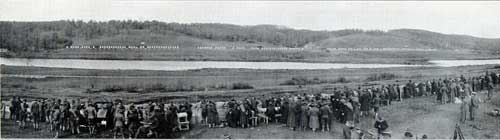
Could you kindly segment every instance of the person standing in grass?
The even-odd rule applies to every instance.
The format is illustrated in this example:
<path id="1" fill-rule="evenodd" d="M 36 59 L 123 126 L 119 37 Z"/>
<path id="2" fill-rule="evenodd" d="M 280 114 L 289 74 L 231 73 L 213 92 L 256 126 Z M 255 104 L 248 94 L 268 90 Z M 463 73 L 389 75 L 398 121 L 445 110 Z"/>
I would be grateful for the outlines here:
<path id="1" fill-rule="evenodd" d="M 79 128 L 79 117 L 78 113 L 79 113 L 78 109 L 78 105 L 75 104 L 77 103 L 73 100 L 69 110 L 69 127 L 70 131 L 74 134 L 78 134 L 80 133 Z"/>
<path id="2" fill-rule="evenodd" d="M 218 114 L 217 113 L 216 107 L 215 106 L 215 102 L 214 104 L 211 100 L 208 105 L 207 120 L 209 128 L 212 128 L 216 126 L 216 120 L 217 122 L 216 118 Z"/>
<path id="3" fill-rule="evenodd" d="M 119 107 L 114 115 L 114 121 L 113 121 L 115 126 L 114 129 L 114 134 L 113 136 L 115 139 L 119 132 L 121 134 L 122 138 L 125 138 L 124 132 L 125 118 L 124 113 L 124 109 L 125 109 L 123 105 L 119 105 Z"/>
<path id="4" fill-rule="evenodd" d="M 365 115 L 368 115 L 370 109 L 371 99 L 371 98 L 367 90 L 365 88 L 362 93 L 361 91 L 361 95 L 359 99 L 360 99 L 360 115 L 361 117 Z"/>
<path id="5" fill-rule="evenodd" d="M 472 122 L 475 118 L 475 112 L 476 110 L 479 106 L 479 100 L 475 92 L 473 92 L 470 100 L 469 107 L 470 119 Z"/>
<path id="6" fill-rule="evenodd" d="M 41 110 L 40 106 L 40 102 L 39 102 L 35 100 L 34 102 L 33 100 L 30 110 L 31 110 L 31 114 L 33 123 L 33 126 L 35 130 L 39 128 L 39 123 L 41 119 L 40 118 L 40 114 Z"/>
<path id="7" fill-rule="evenodd" d="M 90 103 L 90 100 L 87 104 L 85 112 L 86 115 L 88 120 L 87 123 L 88 121 L 88 126 L 90 134 L 90 135 L 94 135 L 95 131 L 96 119 L 97 112 L 93 104 Z"/>
<path id="8" fill-rule="evenodd" d="M 248 105 L 244 102 L 240 102 L 239 106 L 238 106 L 240 111 L 239 116 L 239 121 L 242 128 L 244 128 L 248 127 L 248 114 L 249 116 Z"/>
<path id="9" fill-rule="evenodd" d="M 133 104 L 131 105 L 130 105 L 127 114 L 126 112 L 127 123 L 126 123 L 128 126 L 129 138 L 133 138 L 131 137 L 135 136 L 135 133 L 139 126 L 140 122 L 139 115 L 140 115 L 138 110 L 137 110 Z"/>
<path id="10" fill-rule="evenodd" d="M 61 126 L 60 128 L 61 122 L 61 114 L 60 107 L 57 105 L 53 107 L 53 111 L 51 115 L 52 123 L 52 127 L 56 133 L 55 138 L 58 138 L 59 137 L 59 133 L 61 130 Z"/>
<path id="11" fill-rule="evenodd" d="M 28 120 L 28 113 L 29 115 L 28 109 L 29 105 L 28 107 L 27 101 L 25 98 L 21 103 L 21 108 L 19 112 L 18 111 L 19 117 L 19 128 L 25 128 L 26 126 L 26 124 Z"/>
<path id="12" fill-rule="evenodd" d="M 319 127 L 319 115 L 320 111 L 317 106 L 317 104 L 313 103 L 311 106 L 311 107 L 308 113 L 309 117 L 309 126 L 312 130 L 313 132 L 317 132 L 316 131 Z"/>
<path id="13" fill-rule="evenodd" d="M 19 113 L 17 112 L 20 112 L 21 104 L 20 97 L 17 97 L 17 99 L 15 95 L 12 99 L 11 104 L 12 104 L 10 117 L 12 120 L 12 117 L 14 121 L 19 121 Z"/>
<path id="14" fill-rule="evenodd" d="M 462 104 L 461 102 L 460 109 L 460 121 L 461 123 L 465 123 L 465 121 L 467 117 L 467 110 L 468 102 L 470 102 L 465 99 L 468 99 L 464 97 L 466 96 L 461 96 Z"/>
<path id="15" fill-rule="evenodd" d="M 300 120 L 300 128 L 303 130 L 301 131 L 305 131 L 308 125 L 308 115 L 309 109 L 305 101 L 302 101 L 301 109 L 300 113 L 301 111 Z"/>
<path id="16" fill-rule="evenodd" d="M 321 115 L 321 128 L 324 133 L 325 129 L 326 131 L 330 131 L 330 120 L 329 122 L 330 118 L 330 115 L 332 112 L 330 108 L 327 103 L 323 103 L 320 109 Z"/>
<path id="17" fill-rule="evenodd" d="M 295 102 L 293 98 L 289 98 L 289 103 L 287 109 L 288 109 L 287 114 L 288 112 L 287 119 L 287 126 L 291 128 L 289 129 L 295 130 L 296 118 L 296 107 L 297 103 Z"/>
<path id="18" fill-rule="evenodd" d="M 490 83 L 489 81 L 487 85 L 486 83 L 487 95 L 487 100 L 491 100 L 491 98 L 493 91 L 494 86 L 492 82 L 490 80 Z"/>

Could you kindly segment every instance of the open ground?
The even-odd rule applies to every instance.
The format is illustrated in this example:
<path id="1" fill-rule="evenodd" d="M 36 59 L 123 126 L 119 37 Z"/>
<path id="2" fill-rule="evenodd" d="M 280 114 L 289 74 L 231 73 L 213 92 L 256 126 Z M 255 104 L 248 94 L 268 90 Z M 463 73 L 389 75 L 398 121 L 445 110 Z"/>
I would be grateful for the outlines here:
<path id="1" fill-rule="evenodd" d="M 1 93 L 2 99 L 9 99 L 13 96 L 19 96 L 27 98 L 73 98 L 71 97 L 102 99 L 120 99 L 130 102 L 142 102 L 154 100 L 169 101 L 197 101 L 201 99 L 220 100 L 227 100 L 231 98 L 243 98 L 253 96 L 274 96 L 289 93 L 295 94 L 308 93 L 326 93 L 334 87 L 376 86 L 380 84 L 393 83 L 405 84 L 409 79 L 417 81 L 451 77 L 480 75 L 487 71 L 499 71 L 498 66 L 491 65 L 481 66 L 406 68 L 349 69 L 315 70 L 258 70 L 236 69 L 206 69 L 186 71 L 154 71 L 132 70 L 90 70 L 55 68 L 4 66 L 1 69 Z M 432 96 L 410 99 L 384 107 L 381 111 L 388 121 L 394 138 L 402 138 L 403 131 L 409 128 L 418 136 L 425 134 L 431 138 L 451 138 L 455 125 L 458 121 L 459 105 L 455 104 L 436 105 Z M 341 131 L 342 124 L 337 123 L 334 130 L 328 133 L 296 132 L 277 124 L 261 125 L 253 129 L 223 128 L 210 129 L 200 126 L 196 126 L 190 131 L 178 135 L 178 137 L 191 138 L 225 138 L 224 134 L 233 138 L 342 138 Z M 478 112 L 479 119 L 474 122 L 468 122 L 461 125 L 463 131 L 466 138 L 499 138 L 499 120 L 484 113 L 499 107 L 496 103 L 500 102 L 500 98 L 497 93 L 493 100 L 482 103 Z M 19 137 L 43 137 L 50 138 L 54 134 L 41 131 L 16 130 L 11 122 L 5 120 L 2 124 L 2 137 L 14 138 Z M 151 91 L 145 92 L 129 91 L 126 87 L 143 88 L 158 84 L 176 89 L 172 91 Z M 301 85 L 282 85 L 287 81 L 299 77 L 307 79 L 315 79 L 320 82 Z M 225 86 L 230 86 L 235 83 L 244 83 L 250 85 L 252 89 L 234 90 L 230 88 L 218 88 Z M 358 125 L 362 128 L 372 129 L 373 117 L 365 117 Z M 98 90 L 107 88 L 111 86 L 124 87 L 125 90 L 108 92 Z M 74 136 L 70 135 L 64 137 L 75 138 L 84 138 L 89 136 L 82 135 Z M 393 75 L 389 77 L 373 78 L 380 74 Z M 180 89 L 190 89 L 192 90 L 174 91 Z M 94 89 L 98 92 L 87 92 Z M 109 137 L 102 134 L 103 138 Z M 345 80 L 337 80 L 341 77 Z"/>

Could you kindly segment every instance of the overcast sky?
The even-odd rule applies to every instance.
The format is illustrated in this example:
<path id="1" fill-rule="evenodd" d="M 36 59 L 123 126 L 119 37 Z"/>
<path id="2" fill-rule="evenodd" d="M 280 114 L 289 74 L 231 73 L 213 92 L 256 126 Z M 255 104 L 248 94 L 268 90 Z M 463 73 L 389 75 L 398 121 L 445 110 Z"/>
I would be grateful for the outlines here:
<path id="1" fill-rule="evenodd" d="M 404 28 L 422 29 L 450 34 L 461 34 L 492 38 L 500 38 L 500 1 L 476 2 L 437 2 L 427 1 L 423 2 L 393 1 L 386 2 L 376 1 L 367 2 L 357 1 L 352 2 L 330 1 L 246 1 L 178 1 L 143 0 L 0 0 L 0 21 L 45 21 L 73 19 L 105 21 L 115 19 L 156 20 L 168 22 L 195 23 L 226 23 L 243 25 L 274 24 L 300 29 L 325 30 L 336 30 L 349 28 L 386 30 Z"/>

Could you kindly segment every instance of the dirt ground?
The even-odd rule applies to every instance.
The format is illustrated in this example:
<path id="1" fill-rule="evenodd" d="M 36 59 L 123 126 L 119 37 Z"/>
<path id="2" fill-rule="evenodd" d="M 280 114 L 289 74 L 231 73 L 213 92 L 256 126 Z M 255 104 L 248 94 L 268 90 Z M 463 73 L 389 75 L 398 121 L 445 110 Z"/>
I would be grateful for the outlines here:
<path id="1" fill-rule="evenodd" d="M 439 104 L 435 103 L 435 96 L 410 99 L 400 102 L 394 102 L 392 105 L 381 108 L 381 113 L 389 124 L 389 130 L 393 132 L 391 139 L 404 139 L 404 132 L 408 129 L 412 132 L 414 136 L 420 138 L 425 134 L 431 139 L 448 139 L 452 137 L 455 129 L 455 125 L 459 122 L 459 104 Z M 342 124 L 338 123 L 333 124 L 334 129 L 329 132 L 313 132 L 310 130 L 304 132 L 300 131 L 294 131 L 282 125 L 274 123 L 269 125 L 262 124 L 257 127 L 252 129 L 245 128 L 218 128 L 210 129 L 205 127 L 192 130 L 182 137 L 187 138 L 213 138 L 222 139 L 228 137 L 236 139 L 264 139 L 268 138 L 279 139 L 339 139 L 343 138 L 342 131 Z M 497 90 L 495 96 L 492 100 L 482 103 L 479 108 L 476 121 L 466 121 L 466 123 L 459 125 L 466 139 L 500 139 L 500 117 L 495 118 L 485 114 L 495 108 L 500 108 L 490 103 L 496 102 L 500 102 L 499 90 Z M 357 126 L 362 129 L 375 131 L 373 127 L 374 121 L 373 116 L 365 116 Z M 484 99 L 484 93 L 480 93 L 481 99 Z"/>
<path id="2" fill-rule="evenodd" d="M 392 139 L 399 139 L 404 138 L 403 133 L 409 128 L 414 135 L 420 138 L 425 134 L 431 139 L 447 139 L 452 137 L 454 132 L 455 124 L 459 123 L 459 104 L 436 104 L 433 96 L 429 97 L 423 97 L 410 99 L 400 102 L 395 102 L 391 105 L 381 108 L 381 113 L 385 117 L 389 124 L 389 130 L 392 131 Z M 210 129 L 205 126 L 196 126 L 191 130 L 180 134 L 179 138 L 201 138 L 212 139 L 210 138 L 223 139 L 229 137 L 233 139 L 264 139 L 268 138 L 283 139 L 339 139 L 343 138 L 342 131 L 342 124 L 337 122 L 333 124 L 333 129 L 328 132 L 294 131 L 280 124 L 274 123 L 267 125 L 261 124 L 257 127 L 253 128 L 216 128 Z M 494 108 L 499 108 L 499 106 L 495 106 L 491 103 L 500 102 L 500 95 L 497 89 L 495 96 L 489 101 L 481 103 L 477 115 L 477 121 L 468 121 L 464 124 L 461 124 L 462 131 L 466 139 L 500 139 L 500 117 L 495 118 L 484 113 Z M 20 129 L 15 126 L 13 121 L 7 120 L 1 120 L 1 138 L 53 138 L 56 133 L 49 131 L 49 126 L 43 123 L 41 130 L 35 130 L 32 128 Z M 356 126 L 363 129 L 374 131 L 372 124 L 374 121 L 373 116 L 364 116 Z M 67 133 L 62 135 L 62 138 L 90 138 L 89 134 L 72 135 Z M 95 138 L 112 138 L 111 131 L 101 131 Z M 484 93 L 481 93 L 479 98 L 484 99 Z"/>
<path id="3" fill-rule="evenodd" d="M 106 92 L 94 94 L 83 93 L 92 80 L 84 78 L 49 78 L 36 80 L 19 78 L 1 77 L 1 97 L 6 99 L 13 95 L 25 97 L 73 97 L 118 98 L 128 100 L 145 100 L 158 98 L 181 99 L 204 97 L 209 96 L 213 99 L 221 100 L 236 97 L 261 96 L 269 96 L 282 94 L 286 92 L 302 92 L 306 93 L 321 92 L 325 87 L 338 86 L 352 86 L 356 84 L 371 84 L 390 83 L 396 80 L 405 81 L 409 79 L 423 79 L 428 80 L 433 78 L 448 77 L 453 77 L 463 74 L 475 75 L 483 74 L 485 70 L 493 71 L 492 66 L 472 66 L 468 67 L 404 69 L 332 70 L 304 71 L 267 71 L 205 70 L 194 72 L 159 72 L 137 71 L 122 71 L 119 76 L 135 75 L 142 76 L 165 76 L 190 75 L 189 83 L 193 82 L 197 83 L 232 80 L 247 80 L 257 88 L 249 90 L 213 91 L 157 93 L 147 93 L 143 94 L 135 93 L 118 92 L 114 93 Z M 392 105 L 381 108 L 381 113 L 388 122 L 392 133 L 392 138 L 402 138 L 405 130 L 410 129 L 414 135 L 420 138 L 424 134 L 431 138 L 447 139 L 452 136 L 455 126 L 458 122 L 459 104 L 447 104 L 441 105 L 435 103 L 435 96 L 415 98 L 393 103 Z M 314 133 L 310 131 L 302 132 L 293 131 L 278 124 L 262 125 L 252 129 L 232 128 L 219 128 L 211 129 L 201 126 L 197 126 L 190 131 L 181 133 L 180 138 L 227 138 L 223 135 L 228 135 L 232 138 L 277 138 L 281 139 L 294 138 L 302 139 L 319 138 L 327 139 L 334 138 L 342 138 L 342 124 L 335 122 L 333 131 L 327 132 L 318 132 Z M 477 113 L 477 121 L 468 121 L 460 126 L 466 138 L 483 139 L 500 139 L 500 118 L 495 118 L 485 114 L 495 108 L 500 108 L 500 92 L 497 87 L 495 97 L 491 100 L 481 104 Z M 272 85 L 267 83 L 279 83 L 294 76 L 319 77 L 333 77 L 344 76 L 351 79 L 361 79 L 373 73 L 380 73 L 387 72 L 402 76 L 396 79 L 381 81 L 355 81 L 351 83 L 331 85 L 327 84 L 313 85 L 307 85 L 300 89 L 295 86 Z M 8 120 L 1 120 L 1 138 L 52 138 L 55 133 L 48 131 L 46 124 L 42 126 L 42 130 L 24 129 L 19 129 L 15 127 L 13 122 Z M 96 72 L 61 69 L 53 69 L 45 70 L 37 68 L 2 67 L 2 74 L 42 74 L 51 73 L 65 75 L 88 75 Z M 373 116 L 366 116 L 357 126 L 363 129 L 373 130 Z M 123 79 L 103 78 L 99 81 L 106 83 L 137 82 L 137 79 Z M 79 135 L 63 135 L 64 138 L 90 138 L 85 134 Z M 107 130 L 96 138 L 112 138 L 111 133 Z M 218 73 L 219 78 L 216 80 L 204 77 Z M 175 80 L 159 79 L 159 81 L 175 82 Z M 104 71 L 113 75 L 116 71 Z M 248 75 L 242 78 L 241 75 Z M 20 85 L 26 87 L 16 87 Z M 95 71 L 101 73 L 102 71 Z"/>

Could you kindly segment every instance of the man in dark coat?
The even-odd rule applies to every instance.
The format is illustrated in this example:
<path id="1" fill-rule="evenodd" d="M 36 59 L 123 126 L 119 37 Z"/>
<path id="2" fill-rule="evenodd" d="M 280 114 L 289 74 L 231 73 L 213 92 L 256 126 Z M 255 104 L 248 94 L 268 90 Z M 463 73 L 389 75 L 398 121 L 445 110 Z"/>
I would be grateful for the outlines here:
<path id="1" fill-rule="evenodd" d="M 360 111 L 360 116 L 363 116 L 364 114 L 368 114 L 368 113 L 370 109 L 371 102 L 370 98 L 371 98 L 369 94 L 368 94 L 366 90 L 363 92 L 362 93 L 360 99 L 360 105 L 361 103 L 360 109 L 361 113 Z"/>
<path id="2" fill-rule="evenodd" d="M 331 111 L 330 107 L 327 105 L 329 104 L 323 103 L 320 109 L 321 118 L 320 116 L 321 122 L 321 127 L 322 131 L 330 131 L 330 124 L 329 120 L 331 120 L 330 117 L 332 112 Z"/>
<path id="3" fill-rule="evenodd" d="M 297 103 L 292 99 L 290 99 L 287 109 L 288 109 L 287 122 L 287 126 L 291 128 L 293 130 L 295 130 L 296 122 L 296 109 Z"/>
<path id="4" fill-rule="evenodd" d="M 11 102 L 12 106 L 11 114 L 10 118 L 15 118 L 12 120 L 17 121 L 21 120 L 19 118 L 19 113 L 21 110 L 21 102 L 20 97 L 17 97 L 17 98 L 14 96 Z"/>
<path id="5" fill-rule="evenodd" d="M 302 102 L 301 109 L 300 124 L 300 129 L 301 127 L 302 131 L 305 131 L 308 125 L 308 114 L 309 110 L 307 104 L 304 102 Z"/>
<path id="6" fill-rule="evenodd" d="M 303 99 L 299 98 L 298 99 L 297 103 L 296 103 L 294 108 L 295 112 L 295 128 L 297 128 L 301 129 L 302 127 L 301 128 L 302 124 L 301 126 L 302 114 L 302 104 L 301 100 Z"/>

